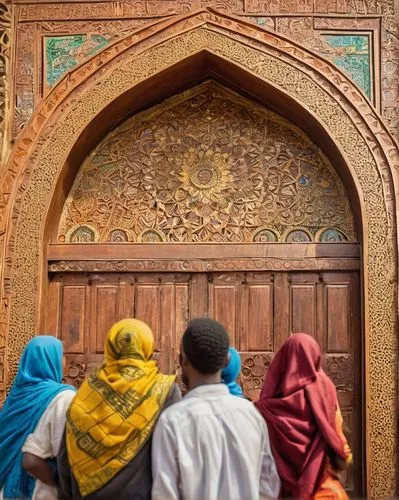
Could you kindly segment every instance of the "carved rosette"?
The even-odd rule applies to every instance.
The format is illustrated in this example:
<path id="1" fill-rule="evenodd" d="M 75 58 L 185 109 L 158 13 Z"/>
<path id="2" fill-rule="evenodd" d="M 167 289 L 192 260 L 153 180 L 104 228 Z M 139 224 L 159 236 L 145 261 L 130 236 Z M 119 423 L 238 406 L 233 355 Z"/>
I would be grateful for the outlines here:
<path id="1" fill-rule="evenodd" d="M 79 388 L 85 378 L 87 371 L 87 363 L 83 360 L 80 361 L 72 360 L 69 362 L 67 361 L 64 371 L 64 375 L 63 382 L 71 385 L 75 387 L 75 388 Z"/>
<path id="2" fill-rule="evenodd" d="M 348 354 L 346 355 L 325 355 L 324 362 L 324 368 L 329 377 L 331 378 L 339 392 L 351 392 L 354 390 L 353 383 L 354 371 L 353 356 Z"/>

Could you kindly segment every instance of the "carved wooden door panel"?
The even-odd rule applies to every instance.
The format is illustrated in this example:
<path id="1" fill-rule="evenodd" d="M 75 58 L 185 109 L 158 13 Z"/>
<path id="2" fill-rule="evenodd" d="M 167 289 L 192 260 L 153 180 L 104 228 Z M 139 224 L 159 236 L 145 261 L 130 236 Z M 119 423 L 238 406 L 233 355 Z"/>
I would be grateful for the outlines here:
<path id="1" fill-rule="evenodd" d="M 322 273 L 317 272 L 289 273 L 248 272 L 241 273 L 209 274 L 208 279 L 208 314 L 220 321 L 228 328 L 232 343 L 240 350 L 242 358 L 242 369 L 241 380 L 245 391 L 254 401 L 258 398 L 265 374 L 274 354 L 290 333 L 301 332 L 308 333 L 317 339 L 323 351 L 325 369 L 336 385 L 346 433 L 354 453 L 355 469 L 350 471 L 345 478 L 346 488 L 353 494 L 360 490 L 361 470 L 361 400 L 362 396 L 360 379 L 361 354 L 359 314 L 359 280 L 357 272 L 349 273 L 338 272 Z"/>
<path id="2" fill-rule="evenodd" d="M 155 356 L 159 361 L 162 372 L 175 372 L 181 334 L 191 317 L 208 315 L 222 322 L 229 332 L 231 343 L 240 351 L 242 358 L 241 381 L 245 391 L 254 401 L 258 398 L 266 372 L 275 353 L 290 333 L 305 332 L 315 337 L 324 351 L 325 369 L 336 385 L 347 434 L 354 453 L 356 467 L 346 477 L 347 490 L 353 493 L 360 491 L 361 423 L 361 355 L 359 313 L 359 285 L 357 272 L 263 272 L 188 273 L 69 273 L 53 275 L 50 282 L 47 330 L 62 339 L 67 359 L 66 380 L 78 386 L 87 372 L 102 361 L 104 341 L 107 331 L 115 321 L 128 316 L 141 319 L 151 326 L 155 339 Z"/>
<path id="3" fill-rule="evenodd" d="M 100 274 L 65 274 L 53 275 L 50 283 L 49 294 L 49 312 L 47 320 L 47 331 L 54 333 L 63 341 L 67 363 L 66 368 L 66 379 L 77 386 L 81 383 L 82 377 L 103 359 L 104 340 L 108 330 L 114 322 L 125 317 L 138 317 L 151 326 L 155 339 L 155 356 L 158 360 L 162 351 L 161 369 L 171 373 L 175 368 L 180 333 L 184 328 L 188 320 L 191 280 L 190 275 L 161 273 L 127 274 L 108 273 Z"/>

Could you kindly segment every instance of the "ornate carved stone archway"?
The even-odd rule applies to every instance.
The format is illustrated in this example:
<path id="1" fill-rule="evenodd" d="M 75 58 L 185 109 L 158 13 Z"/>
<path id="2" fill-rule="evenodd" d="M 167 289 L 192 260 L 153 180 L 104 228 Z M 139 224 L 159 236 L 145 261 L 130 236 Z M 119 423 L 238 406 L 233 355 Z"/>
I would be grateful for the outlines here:
<path id="1" fill-rule="evenodd" d="M 251 81 L 265 84 L 298 108 L 325 135 L 329 137 L 337 156 L 346 164 L 347 174 L 356 188 L 360 210 L 363 248 L 363 307 L 364 311 L 367 466 L 368 493 L 373 496 L 393 496 L 396 491 L 396 365 L 397 355 L 396 322 L 397 297 L 396 260 L 395 174 L 398 167 L 398 150 L 376 112 L 341 72 L 328 62 L 282 37 L 237 19 L 211 11 L 202 11 L 195 14 L 166 20 L 141 30 L 106 49 L 66 76 L 43 102 L 15 146 L 5 174 L 1 192 L 2 217 L 0 231 L 3 244 L 2 286 L 0 356 L 5 356 L 10 378 L 14 374 L 20 351 L 39 326 L 39 307 L 46 290 L 46 244 L 53 228 L 54 206 L 61 206 L 66 195 L 63 184 L 85 144 L 90 144 L 89 128 L 99 124 L 107 106 L 162 72 L 173 72 L 173 67 L 204 53 L 247 74 Z M 117 116 L 124 117 L 123 106 L 116 105 Z M 4 372 L 0 374 L 0 382 L 6 383 Z"/>

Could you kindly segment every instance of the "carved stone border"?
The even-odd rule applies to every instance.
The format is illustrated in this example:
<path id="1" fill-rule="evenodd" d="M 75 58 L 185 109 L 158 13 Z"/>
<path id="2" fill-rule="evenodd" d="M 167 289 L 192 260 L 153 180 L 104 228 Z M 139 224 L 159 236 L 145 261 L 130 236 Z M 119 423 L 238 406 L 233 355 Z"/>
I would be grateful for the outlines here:
<path id="1" fill-rule="evenodd" d="M 204 49 L 240 67 L 284 92 L 299 103 L 305 112 L 314 116 L 329 134 L 346 159 L 349 170 L 357 187 L 362 206 L 364 257 L 364 288 L 366 379 L 366 427 L 368 479 L 368 493 L 372 496 L 394 497 L 396 490 L 396 370 L 397 348 L 395 322 L 396 318 L 396 226 L 393 184 L 397 181 L 393 175 L 399 160 L 397 148 L 377 114 L 345 76 L 330 63 L 282 37 L 232 17 L 208 11 L 175 19 L 141 30 L 108 48 L 68 75 L 45 100 L 16 145 L 6 173 L 0 200 L 5 216 L 0 222 L 0 231 L 7 231 L 4 259 L 1 322 L 3 337 L 7 334 L 8 360 L 11 373 L 15 372 L 19 354 L 25 343 L 33 334 L 37 325 L 43 251 L 41 243 L 48 206 L 67 157 L 82 131 L 109 102 L 147 78 Z"/>
<path id="2" fill-rule="evenodd" d="M 58 261 L 50 263 L 48 269 L 50 273 L 80 272 L 84 273 L 89 272 L 196 272 L 233 271 L 309 271 L 356 270 L 360 269 L 359 259 L 322 259 L 312 258 L 294 259 L 272 258 L 261 259 L 257 258 L 224 258 L 226 259 L 188 260 L 173 260 L 169 259 L 149 260 L 104 260 L 82 261 Z"/>

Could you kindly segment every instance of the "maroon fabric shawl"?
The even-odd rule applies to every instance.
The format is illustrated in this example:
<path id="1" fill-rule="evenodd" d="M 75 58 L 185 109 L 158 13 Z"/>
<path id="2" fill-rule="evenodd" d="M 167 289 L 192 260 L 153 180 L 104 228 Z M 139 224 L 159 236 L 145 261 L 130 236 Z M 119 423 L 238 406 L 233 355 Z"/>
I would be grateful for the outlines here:
<path id="1" fill-rule="evenodd" d="M 321 367 L 321 353 L 317 343 L 311 336 L 301 333 L 297 333 L 289 338 L 283 345 L 274 358 L 267 374 L 259 401 L 255 404 L 267 422 L 273 452 L 279 474 L 282 482 L 283 494 L 302 499 L 310 498 L 317 490 L 323 478 L 328 448 L 340 457 L 345 459 L 344 446 L 336 430 L 337 396 L 335 386 Z"/>

